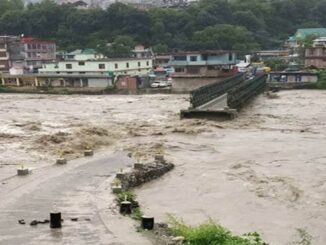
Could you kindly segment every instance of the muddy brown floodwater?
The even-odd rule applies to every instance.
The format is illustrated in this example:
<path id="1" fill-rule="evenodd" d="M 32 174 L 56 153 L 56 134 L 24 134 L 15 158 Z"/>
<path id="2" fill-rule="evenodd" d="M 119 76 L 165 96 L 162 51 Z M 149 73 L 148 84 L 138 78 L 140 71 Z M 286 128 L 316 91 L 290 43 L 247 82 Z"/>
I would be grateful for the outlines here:
<path id="1" fill-rule="evenodd" d="M 269 244 L 298 244 L 303 238 L 298 229 L 312 237 L 311 244 L 324 245 L 326 240 L 326 151 L 326 92 L 309 90 L 280 91 L 277 98 L 272 98 L 261 95 L 247 106 L 235 121 L 219 122 L 195 119 L 179 121 L 179 110 L 187 108 L 189 104 L 188 95 L 90 96 L 76 96 L 0 94 L 0 178 L 3 185 L 11 177 L 17 166 L 26 165 L 32 168 L 41 168 L 53 163 L 58 156 L 73 158 L 81 156 L 84 148 L 89 147 L 103 151 L 107 149 L 131 153 L 133 158 L 138 161 L 150 161 L 151 157 L 158 153 L 163 154 L 177 165 L 175 170 L 158 180 L 147 184 L 136 190 L 140 202 L 145 213 L 154 215 L 157 220 L 166 221 L 168 213 L 173 214 L 191 224 L 197 224 L 210 218 L 220 223 L 236 233 L 240 234 L 251 231 L 258 231 Z"/>

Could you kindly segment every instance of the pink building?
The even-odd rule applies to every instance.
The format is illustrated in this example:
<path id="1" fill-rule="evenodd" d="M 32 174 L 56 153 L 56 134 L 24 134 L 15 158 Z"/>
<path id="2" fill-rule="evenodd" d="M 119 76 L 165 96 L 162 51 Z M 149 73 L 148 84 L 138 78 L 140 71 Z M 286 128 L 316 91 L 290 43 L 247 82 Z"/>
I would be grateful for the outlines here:
<path id="1" fill-rule="evenodd" d="M 317 47 L 307 48 L 305 51 L 305 67 L 315 67 L 320 69 L 322 68 L 326 68 L 326 46 L 324 47 Z"/>
<path id="2" fill-rule="evenodd" d="M 41 64 L 54 62 L 56 58 L 56 45 L 54 41 L 41 40 L 28 37 L 28 38 L 23 37 L 22 39 L 21 37 L 22 51 L 22 52 L 24 59 L 26 68 L 27 66 L 30 70 L 34 70 L 39 68 L 43 66 Z"/>

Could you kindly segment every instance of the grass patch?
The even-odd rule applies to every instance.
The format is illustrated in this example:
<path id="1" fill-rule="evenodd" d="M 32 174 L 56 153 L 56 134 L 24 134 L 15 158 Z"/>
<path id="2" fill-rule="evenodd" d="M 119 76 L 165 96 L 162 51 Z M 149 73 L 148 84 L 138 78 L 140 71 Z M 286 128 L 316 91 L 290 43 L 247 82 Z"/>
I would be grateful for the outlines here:
<path id="1" fill-rule="evenodd" d="M 297 231 L 299 238 L 300 239 L 293 244 L 302 245 L 310 245 L 312 244 L 312 240 L 313 238 L 306 230 L 302 228 L 298 228 Z"/>
<path id="2" fill-rule="evenodd" d="M 186 240 L 185 244 L 190 245 L 268 245 L 261 238 L 257 232 L 248 233 L 241 236 L 233 235 L 230 231 L 211 220 L 208 221 L 198 226 L 192 226 L 186 225 L 183 221 L 179 220 L 172 216 L 169 216 L 169 218 L 173 235 L 178 236 L 183 236 Z"/>
<path id="3" fill-rule="evenodd" d="M 142 216 L 143 216 L 143 212 L 141 211 L 140 207 L 136 207 L 138 208 L 134 208 L 132 211 L 131 217 L 132 219 L 140 221 Z"/>

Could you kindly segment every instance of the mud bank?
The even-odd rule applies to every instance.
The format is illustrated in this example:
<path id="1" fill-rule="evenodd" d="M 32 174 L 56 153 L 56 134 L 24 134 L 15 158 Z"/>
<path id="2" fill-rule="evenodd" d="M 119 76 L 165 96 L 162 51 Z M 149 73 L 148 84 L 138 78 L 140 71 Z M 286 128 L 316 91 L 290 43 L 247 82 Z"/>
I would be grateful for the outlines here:
<path id="1" fill-rule="evenodd" d="M 187 95 L 91 96 L 73 95 L 69 96 L 45 95 L 2 94 L 0 98 L 0 179 L 6 184 L 6 180 L 19 165 L 23 164 L 33 168 L 40 168 L 53 164 L 56 158 L 63 155 L 69 159 L 80 156 L 85 147 L 91 147 L 98 151 L 109 149 L 130 153 L 135 161 L 148 162 L 157 154 L 164 154 L 167 160 L 176 164 L 175 170 L 137 190 L 138 198 L 145 212 L 154 215 L 157 221 L 166 221 L 166 214 L 171 213 L 191 224 L 196 224 L 211 218 L 238 234 L 255 230 L 262 234 L 264 239 L 273 244 L 286 244 L 299 240 L 297 229 L 301 228 L 313 236 L 312 244 L 323 245 L 326 239 L 324 231 L 326 224 L 326 156 L 321 147 L 326 144 L 326 106 L 326 91 L 300 90 L 297 91 L 281 91 L 278 98 L 271 99 L 261 95 L 242 111 L 235 121 L 219 122 L 200 120 L 179 120 L 179 111 L 189 106 L 189 99 Z"/>

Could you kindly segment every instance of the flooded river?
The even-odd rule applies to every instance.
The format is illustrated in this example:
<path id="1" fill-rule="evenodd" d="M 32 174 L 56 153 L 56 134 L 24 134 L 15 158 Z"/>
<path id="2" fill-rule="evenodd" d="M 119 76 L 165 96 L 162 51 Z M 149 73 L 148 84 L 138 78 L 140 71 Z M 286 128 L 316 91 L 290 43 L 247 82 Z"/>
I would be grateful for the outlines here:
<path id="1" fill-rule="evenodd" d="M 312 239 L 311 244 L 324 245 L 326 240 L 326 154 L 323 149 L 326 145 L 326 92 L 309 90 L 280 91 L 278 97 L 273 99 L 260 95 L 244 109 L 236 120 L 223 122 L 200 120 L 179 120 L 179 110 L 189 107 L 188 95 L 96 96 L 77 96 L 0 94 L 0 178 L 3 186 L 7 184 L 18 166 L 23 165 L 36 169 L 51 165 L 59 155 L 69 159 L 81 156 L 84 148 L 90 147 L 100 151 L 111 150 L 129 152 L 136 161 L 150 161 L 156 153 L 164 154 L 166 158 L 176 164 L 175 170 L 158 180 L 147 184 L 135 191 L 145 213 L 154 215 L 157 220 L 166 221 L 168 213 L 173 214 L 191 224 L 196 224 L 211 218 L 238 234 L 257 230 L 269 244 L 297 244 L 306 236 Z"/>

